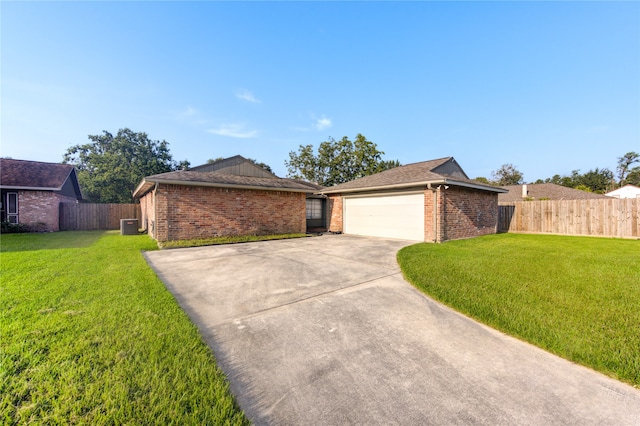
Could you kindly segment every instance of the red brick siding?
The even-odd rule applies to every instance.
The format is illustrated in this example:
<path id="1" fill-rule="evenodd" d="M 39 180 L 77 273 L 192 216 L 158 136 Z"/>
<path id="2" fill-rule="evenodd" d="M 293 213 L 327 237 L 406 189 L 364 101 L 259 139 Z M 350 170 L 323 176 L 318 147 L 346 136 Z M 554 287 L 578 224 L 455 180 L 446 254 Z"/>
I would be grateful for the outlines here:
<path id="1" fill-rule="evenodd" d="M 424 193 L 424 241 L 431 242 L 435 240 L 434 220 L 433 213 L 435 195 L 434 191 L 425 188 Z"/>
<path id="2" fill-rule="evenodd" d="M 68 197 L 49 191 L 18 191 L 18 219 L 19 223 L 24 224 L 33 230 L 53 232 L 59 231 L 59 204 L 63 202 L 76 202 L 75 198 Z"/>
<path id="3" fill-rule="evenodd" d="M 343 232 L 343 200 L 342 196 L 338 194 L 339 195 L 329 195 L 327 201 L 328 230 L 331 232 Z"/>
<path id="4" fill-rule="evenodd" d="M 160 185 L 156 193 L 155 204 L 155 238 L 160 241 L 235 235 L 258 235 L 288 233 L 304 233 L 306 229 L 306 194 L 289 192 L 233 189 L 174 185 Z"/>
<path id="5" fill-rule="evenodd" d="M 144 195 L 140 200 L 141 212 L 141 222 L 140 226 L 145 230 L 146 230 L 151 237 L 155 238 L 155 209 L 153 191 L 151 191 Z"/>
<path id="6" fill-rule="evenodd" d="M 439 190 L 434 191 L 424 188 L 424 241 L 428 242 L 461 239 L 496 233 L 498 213 L 498 202 L 497 194 L 468 188 L 450 186 L 447 190 L 442 185 Z M 343 197 L 339 195 L 330 195 L 327 201 L 329 224 L 329 230 L 333 232 L 343 231 Z M 437 217 L 434 225 L 433 208 L 437 198 Z"/>
<path id="7" fill-rule="evenodd" d="M 493 193 L 455 186 L 451 186 L 447 189 L 442 189 L 439 193 L 439 203 L 441 210 L 439 219 L 442 225 L 441 236 L 441 241 L 461 239 L 496 233 L 498 216 L 498 198 L 497 193 Z"/>

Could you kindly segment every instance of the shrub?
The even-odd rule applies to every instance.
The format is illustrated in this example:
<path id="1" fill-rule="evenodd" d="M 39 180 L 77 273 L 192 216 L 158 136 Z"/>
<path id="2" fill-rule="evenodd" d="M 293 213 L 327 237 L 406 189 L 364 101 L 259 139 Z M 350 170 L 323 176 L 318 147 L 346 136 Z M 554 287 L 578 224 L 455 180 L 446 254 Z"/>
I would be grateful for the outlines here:
<path id="1" fill-rule="evenodd" d="M 18 223 L 17 224 L 11 223 L 7 221 L 3 221 L 5 222 L 1 222 L 0 229 L 0 233 L 22 233 L 29 232 L 29 230 L 26 225 Z"/>

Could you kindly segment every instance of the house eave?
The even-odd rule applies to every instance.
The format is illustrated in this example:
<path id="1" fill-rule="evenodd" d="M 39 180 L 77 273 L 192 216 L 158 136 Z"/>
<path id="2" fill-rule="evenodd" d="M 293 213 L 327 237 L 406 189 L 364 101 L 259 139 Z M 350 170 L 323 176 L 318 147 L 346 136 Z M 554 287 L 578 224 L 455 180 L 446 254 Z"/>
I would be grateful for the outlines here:
<path id="1" fill-rule="evenodd" d="M 327 194 L 348 193 L 374 191 L 380 191 L 396 189 L 403 189 L 419 187 L 426 187 L 429 185 L 451 185 L 499 193 L 509 192 L 501 188 L 484 185 L 480 184 L 476 184 L 449 179 L 442 179 L 423 181 L 398 184 L 356 188 L 331 190 L 331 189 L 315 192 L 318 194 Z"/>
<path id="2" fill-rule="evenodd" d="M 23 190 L 44 191 L 61 191 L 63 187 L 38 187 L 16 186 L 12 186 L 0 185 L 0 189 L 11 190 Z"/>
<path id="3" fill-rule="evenodd" d="M 282 192 L 308 193 L 310 194 L 314 192 L 310 187 L 309 190 L 292 188 L 269 187 L 252 185 L 213 183 L 209 182 L 187 181 L 160 179 L 148 180 L 145 178 L 134 192 L 134 198 L 140 198 L 150 191 L 156 183 L 159 184 L 206 187 L 223 188 L 233 189 L 256 190 Z"/>

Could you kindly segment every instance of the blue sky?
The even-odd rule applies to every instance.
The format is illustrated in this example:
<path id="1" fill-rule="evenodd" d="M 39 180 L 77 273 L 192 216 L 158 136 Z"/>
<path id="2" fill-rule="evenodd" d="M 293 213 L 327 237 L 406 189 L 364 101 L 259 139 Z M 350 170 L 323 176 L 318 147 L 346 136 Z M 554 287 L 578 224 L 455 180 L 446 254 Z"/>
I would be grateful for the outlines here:
<path id="1" fill-rule="evenodd" d="M 198 165 L 210 158 L 240 154 L 269 164 L 279 176 L 286 176 L 285 159 L 300 146 L 362 133 L 385 153 L 385 159 L 397 159 L 404 164 L 453 155 L 470 177 L 486 176 L 506 162 L 516 165 L 527 181 L 598 167 L 615 170 L 616 158 L 629 151 L 640 151 L 640 2 L 61 2 L 1 2 L 1 156 L 59 163 L 68 147 L 89 142 L 86 135 L 127 128 L 148 133 L 151 138 L 168 141 L 174 158 Z"/>

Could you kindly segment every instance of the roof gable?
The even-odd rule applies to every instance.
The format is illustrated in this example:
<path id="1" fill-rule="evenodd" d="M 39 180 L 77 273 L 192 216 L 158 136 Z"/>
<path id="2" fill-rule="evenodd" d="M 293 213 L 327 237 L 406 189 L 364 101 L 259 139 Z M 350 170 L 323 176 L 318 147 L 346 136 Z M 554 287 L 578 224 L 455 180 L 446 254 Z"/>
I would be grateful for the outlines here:
<path id="1" fill-rule="evenodd" d="M 5 159 L 0 159 L 0 187 L 7 189 L 42 190 L 62 191 L 64 187 L 66 192 L 72 192 L 66 190 L 70 185 L 75 195 L 71 194 L 81 200 L 81 195 L 74 166 L 69 164 L 49 163 L 23 160 Z"/>
<path id="2" fill-rule="evenodd" d="M 620 198 L 635 198 L 640 197 L 640 188 L 634 185 L 628 184 L 627 185 L 605 194 L 606 196 Z"/>
<path id="3" fill-rule="evenodd" d="M 461 167 L 453 157 L 448 157 L 441 164 L 433 168 L 431 171 L 440 175 L 454 178 L 465 179 L 469 180 L 469 178 Z"/>
<path id="4" fill-rule="evenodd" d="M 363 177 L 355 180 L 331 187 L 325 188 L 321 193 L 334 193 L 379 190 L 398 188 L 406 188 L 431 184 L 447 184 L 470 187 L 493 192 L 506 192 L 502 189 L 470 180 L 452 156 L 438 159 L 415 163 L 392 168 L 379 173 Z"/>
<path id="5" fill-rule="evenodd" d="M 219 160 L 213 162 L 190 168 L 189 171 L 202 172 L 215 172 L 223 174 L 228 174 L 242 176 L 257 177 L 272 178 L 277 177 L 276 175 L 255 164 L 251 161 L 239 155 Z"/>

